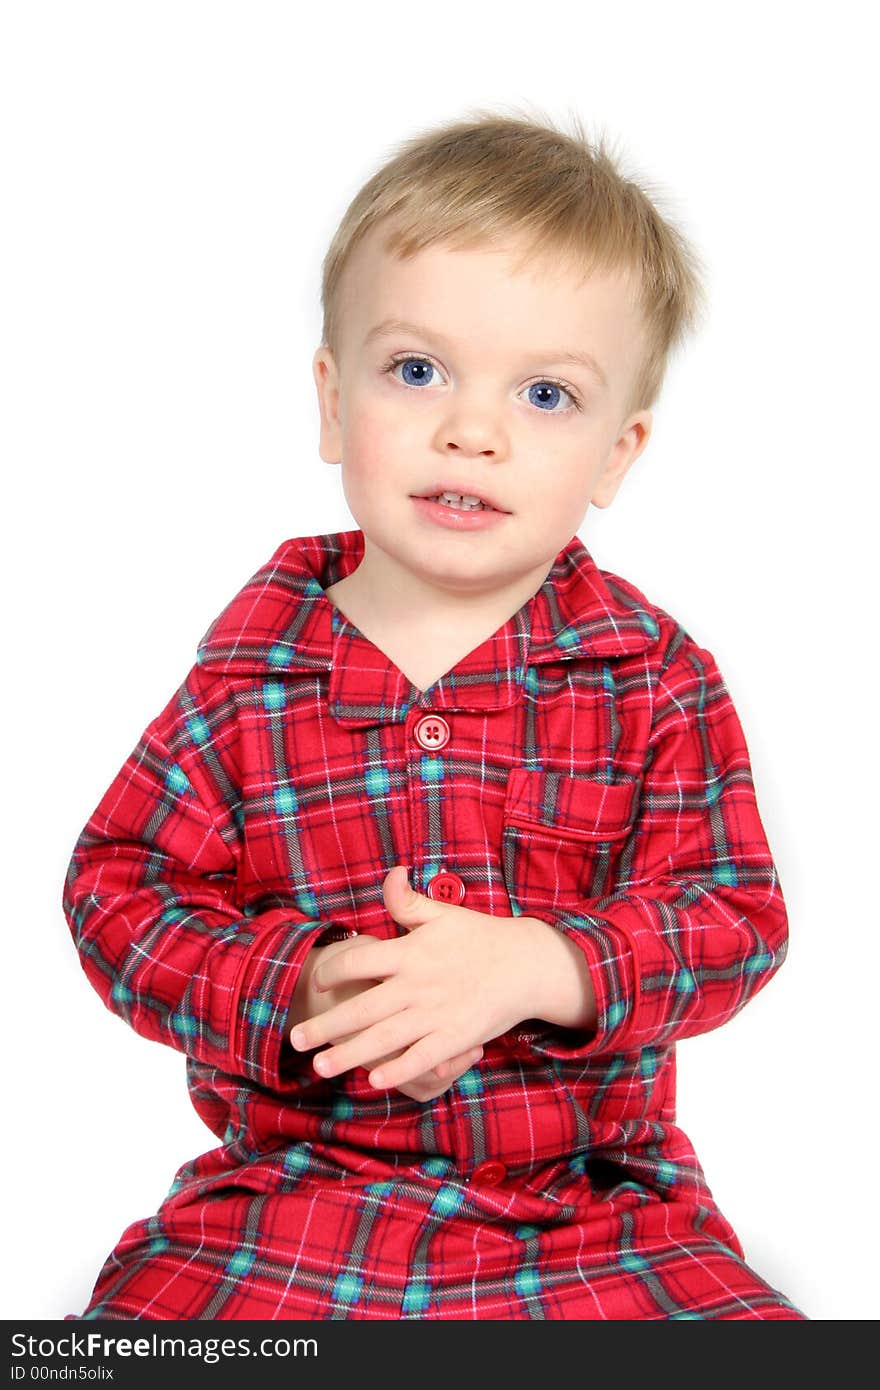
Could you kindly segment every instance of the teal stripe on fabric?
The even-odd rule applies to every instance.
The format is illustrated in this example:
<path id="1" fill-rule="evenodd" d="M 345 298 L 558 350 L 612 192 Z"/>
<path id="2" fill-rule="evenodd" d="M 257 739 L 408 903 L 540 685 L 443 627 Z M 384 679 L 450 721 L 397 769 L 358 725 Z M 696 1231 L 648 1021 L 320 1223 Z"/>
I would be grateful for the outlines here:
<path id="1" fill-rule="evenodd" d="M 273 681 L 268 681 L 263 683 L 262 689 L 263 705 L 268 712 L 274 712 L 284 708 L 286 704 L 286 688 L 281 682 Z"/>
<path id="2" fill-rule="evenodd" d="M 712 870 L 712 876 L 715 883 L 726 886 L 731 886 L 736 887 L 739 883 L 738 875 L 735 866 L 731 863 L 720 865 L 715 865 Z"/>
<path id="3" fill-rule="evenodd" d="M 406 1313 L 424 1312 L 430 1304 L 431 1285 L 425 1280 L 414 1280 L 405 1289 L 402 1302 L 402 1311 Z"/>
<path id="4" fill-rule="evenodd" d="M 540 1276 L 537 1269 L 532 1265 L 526 1265 L 517 1269 L 514 1275 L 514 1286 L 517 1293 L 524 1297 L 533 1296 L 540 1292 L 542 1286 Z"/>
<path id="5" fill-rule="evenodd" d="M 282 815 L 296 812 L 299 808 L 298 800 L 294 788 L 287 786 L 275 788 L 273 795 L 273 799 L 276 811 Z"/>
<path id="6" fill-rule="evenodd" d="M 259 1027 L 265 1026 L 271 1019 L 274 1013 L 274 1007 L 268 1000 L 254 999 L 247 1004 L 246 1015 L 248 1021 Z"/>
<path id="7" fill-rule="evenodd" d="M 633 1251 L 622 1251 L 619 1256 L 619 1262 L 622 1268 L 628 1272 L 633 1273 L 640 1273 L 651 1270 L 651 1262 L 647 1259 Z"/>
<path id="8" fill-rule="evenodd" d="M 368 768 L 365 773 L 365 784 L 368 795 L 375 797 L 385 796 L 390 791 L 390 776 L 388 770 L 384 767 Z"/>
<path id="9" fill-rule="evenodd" d="M 308 1170 L 311 1159 L 311 1151 L 310 1147 L 296 1145 L 289 1148 L 285 1154 L 283 1166 L 286 1172 L 299 1175 Z"/>
<path id="10" fill-rule="evenodd" d="M 445 776 L 445 769 L 442 757 L 424 755 L 421 760 L 420 767 L 420 778 L 423 783 L 430 784 L 435 784 L 443 780 Z"/>
<path id="11" fill-rule="evenodd" d="M 225 1267 L 224 1272 L 234 1277 L 241 1277 L 249 1273 L 255 1263 L 256 1255 L 254 1249 L 238 1249 L 232 1256 Z"/>
<path id="12" fill-rule="evenodd" d="M 185 726 L 189 732 L 193 742 L 200 745 L 206 742 L 211 736 L 211 730 L 206 720 L 202 717 L 198 715 L 193 715 L 185 720 Z"/>
<path id="13" fill-rule="evenodd" d="M 656 1074 L 659 1066 L 659 1061 L 657 1053 L 655 1049 L 650 1047 L 646 1047 L 641 1054 L 639 1061 L 639 1066 L 641 1074 L 645 1079 L 652 1077 Z"/>
<path id="14" fill-rule="evenodd" d="M 332 1296 L 333 1301 L 350 1304 L 354 1304 L 359 1301 L 363 1287 L 363 1277 L 345 1272 L 339 1275 L 335 1281 Z"/>
<path id="15" fill-rule="evenodd" d="M 611 1029 L 618 1026 L 624 1018 L 625 1012 L 625 1003 L 619 999 L 609 1004 L 606 1014 L 606 1028 Z"/>
<path id="16" fill-rule="evenodd" d="M 280 643 L 274 643 L 268 650 L 266 658 L 269 665 L 280 668 L 289 665 L 295 654 L 288 644 Z"/>
<path id="17" fill-rule="evenodd" d="M 421 1165 L 422 1171 L 431 1176 L 443 1176 L 449 1173 L 453 1169 L 455 1165 L 453 1160 L 438 1156 L 427 1158 Z"/>
<path id="18" fill-rule="evenodd" d="M 175 763 L 170 765 L 165 778 L 165 785 L 176 795 L 180 795 L 191 790 L 191 786 L 188 778 L 181 768 Z"/>
<path id="19" fill-rule="evenodd" d="M 168 924 L 185 920 L 189 915 L 188 911 L 182 907 L 174 906 L 170 906 L 164 910 L 160 916 L 159 921 L 164 924 Z"/>
<path id="20" fill-rule="evenodd" d="M 603 1077 L 602 1082 L 601 1089 L 603 1093 L 610 1087 L 624 1069 L 626 1064 L 624 1056 L 618 1055 L 610 1058 Z"/>
<path id="21" fill-rule="evenodd" d="M 394 1190 L 394 1183 L 388 1180 L 384 1180 L 367 1184 L 365 1188 L 365 1193 L 380 1200 L 380 1201 L 392 1194 Z"/>
<path id="22" fill-rule="evenodd" d="M 743 963 L 743 969 L 748 973 L 753 973 L 762 971 L 768 968 L 772 964 L 774 957 L 769 953 L 765 952 L 751 957 Z"/>
<path id="23" fill-rule="evenodd" d="M 463 1096 L 475 1096 L 482 1095 L 485 1089 L 483 1078 L 478 1069 L 474 1067 L 462 1074 L 454 1084 Z"/>
<path id="24" fill-rule="evenodd" d="M 460 1188 L 449 1186 L 443 1186 L 436 1193 L 430 1207 L 430 1211 L 442 1216 L 449 1216 L 454 1214 L 464 1202 L 464 1194 Z"/>
<path id="25" fill-rule="evenodd" d="M 198 1026 L 195 1019 L 191 1015 L 174 1014 L 169 1017 L 169 1024 L 173 1031 L 181 1036 L 190 1037 L 197 1035 L 198 1031 Z"/>
<path id="26" fill-rule="evenodd" d="M 425 863 L 421 871 L 420 878 L 421 891 L 425 892 L 430 882 L 440 871 L 440 862 L 429 861 Z"/>

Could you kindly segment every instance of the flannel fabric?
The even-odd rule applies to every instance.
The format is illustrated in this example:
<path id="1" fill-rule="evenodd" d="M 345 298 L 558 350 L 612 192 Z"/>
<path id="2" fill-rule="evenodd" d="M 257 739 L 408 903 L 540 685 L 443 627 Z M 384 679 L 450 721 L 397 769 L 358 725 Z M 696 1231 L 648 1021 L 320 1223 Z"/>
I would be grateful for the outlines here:
<path id="1" fill-rule="evenodd" d="M 142 1034 L 184 1052 L 192 1104 L 222 1144 L 182 1166 L 158 1214 L 129 1226 L 101 1272 L 85 1318 L 801 1318 L 805 1316 L 747 1266 L 738 1238 L 715 1203 L 689 1139 L 675 1124 L 675 1042 L 725 1023 L 767 982 L 786 954 L 786 912 L 758 811 L 743 731 L 713 657 L 630 583 L 599 569 L 577 536 L 562 550 L 537 595 L 424 693 L 329 602 L 323 590 L 356 568 L 364 552 L 360 530 L 285 541 L 207 630 L 191 672 L 139 741 L 78 838 L 65 885 L 64 909 L 86 973 L 106 1004 Z M 535 915 L 571 937 L 585 954 L 599 1006 L 596 1031 L 580 1033 L 531 1019 L 486 1044 L 484 1058 L 431 1103 L 369 1088 L 364 1067 L 325 1081 L 290 1046 L 283 1026 L 299 971 L 311 948 L 341 931 L 403 935 L 383 907 L 381 880 L 399 862 L 420 892 L 444 869 L 464 880 L 466 906 L 498 916 Z M 422 747 L 413 730 L 426 714 L 443 715 L 452 736 L 438 752 Z"/>

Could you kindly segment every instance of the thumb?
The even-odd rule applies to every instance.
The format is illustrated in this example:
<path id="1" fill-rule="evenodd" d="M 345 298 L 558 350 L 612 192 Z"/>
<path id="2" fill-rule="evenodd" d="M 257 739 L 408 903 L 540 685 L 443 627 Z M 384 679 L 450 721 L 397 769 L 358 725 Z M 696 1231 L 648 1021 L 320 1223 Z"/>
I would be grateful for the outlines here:
<path id="1" fill-rule="evenodd" d="M 432 914 L 430 910 L 434 905 L 427 897 L 416 892 L 409 884 L 406 865 L 397 865 L 386 875 L 383 885 L 383 898 L 388 912 L 397 923 L 411 929 L 423 923 Z"/>

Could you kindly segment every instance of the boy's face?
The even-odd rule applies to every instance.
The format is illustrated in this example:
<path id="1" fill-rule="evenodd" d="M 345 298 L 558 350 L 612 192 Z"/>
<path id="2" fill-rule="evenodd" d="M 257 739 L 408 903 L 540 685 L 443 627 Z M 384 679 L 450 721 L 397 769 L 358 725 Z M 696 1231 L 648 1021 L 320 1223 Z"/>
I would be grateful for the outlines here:
<path id="1" fill-rule="evenodd" d="M 649 437 L 652 417 L 646 410 L 624 416 L 625 403 L 644 350 L 643 327 L 623 278 L 602 273 L 584 279 L 563 266 L 533 263 L 526 271 L 514 272 L 519 246 L 460 250 L 438 243 L 403 261 L 381 249 L 384 228 L 373 228 L 352 254 L 341 284 L 341 343 L 337 361 L 323 345 L 315 354 L 314 369 L 321 411 L 320 457 L 342 465 L 344 493 L 353 516 L 365 535 L 365 561 L 398 581 L 408 576 L 449 592 L 475 594 L 542 582 L 556 556 L 575 534 L 590 504 L 606 507 Z M 478 515 L 424 500 L 445 492 L 477 496 L 493 506 Z M 600 376 L 587 363 L 564 360 L 573 352 L 592 358 Z"/>

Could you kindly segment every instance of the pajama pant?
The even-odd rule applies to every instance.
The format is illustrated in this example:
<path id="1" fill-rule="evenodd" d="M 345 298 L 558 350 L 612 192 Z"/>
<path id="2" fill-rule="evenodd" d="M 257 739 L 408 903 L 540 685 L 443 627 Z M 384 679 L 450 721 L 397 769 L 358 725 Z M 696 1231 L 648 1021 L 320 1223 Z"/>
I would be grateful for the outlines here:
<path id="1" fill-rule="evenodd" d="M 416 1319 L 497 1320 L 542 1319 L 805 1319 L 805 1315 L 746 1265 L 736 1236 L 717 1209 L 674 1198 L 595 1168 L 573 1176 L 569 1164 L 550 1165 L 533 1174 L 484 1185 L 444 1170 L 444 1159 L 396 1170 L 392 1181 L 357 1181 L 341 1169 L 335 1182 L 292 1180 L 289 1190 L 256 1191 L 254 1182 L 169 1197 L 154 1217 L 132 1223 L 106 1260 L 83 1319 L 253 1319 L 257 1320 Z"/>

